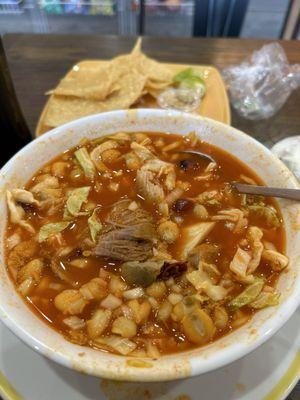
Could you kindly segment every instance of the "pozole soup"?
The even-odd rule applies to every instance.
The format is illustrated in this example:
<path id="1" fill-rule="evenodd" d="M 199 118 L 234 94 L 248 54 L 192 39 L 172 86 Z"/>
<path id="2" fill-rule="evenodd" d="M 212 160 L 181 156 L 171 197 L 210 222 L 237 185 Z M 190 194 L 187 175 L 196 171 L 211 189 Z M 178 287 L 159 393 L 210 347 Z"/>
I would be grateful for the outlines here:
<path id="1" fill-rule="evenodd" d="M 23 188 L 7 191 L 9 217 L 5 241 L 7 268 L 17 290 L 34 313 L 71 342 L 123 355 L 157 358 L 161 355 L 187 350 L 210 343 L 246 323 L 257 310 L 278 304 L 280 297 L 275 285 L 279 275 L 288 265 L 288 259 L 284 254 L 284 229 L 280 214 L 275 201 L 261 197 L 237 194 L 230 182 L 237 181 L 253 184 L 261 183 L 258 177 L 247 167 L 229 154 L 197 139 L 193 133 L 185 137 L 171 134 L 153 133 L 121 133 L 83 142 L 44 165 Z M 213 157 L 216 162 L 209 162 L 196 156 L 179 153 L 183 150 L 199 150 Z"/>

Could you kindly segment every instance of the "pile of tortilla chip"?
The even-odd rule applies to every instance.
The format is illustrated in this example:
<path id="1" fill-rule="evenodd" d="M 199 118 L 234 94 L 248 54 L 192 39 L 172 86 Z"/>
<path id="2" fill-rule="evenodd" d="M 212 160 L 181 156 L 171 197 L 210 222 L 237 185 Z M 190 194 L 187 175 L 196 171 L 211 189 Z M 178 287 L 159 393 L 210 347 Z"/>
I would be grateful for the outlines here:
<path id="1" fill-rule="evenodd" d="M 104 64 L 97 61 L 93 61 L 82 63 L 82 66 L 75 66 L 61 81 L 57 87 L 50 92 L 51 96 L 46 108 L 43 123 L 49 127 L 55 127 L 76 119 L 81 117 L 106 111 L 121 109 L 127 109 L 135 105 L 144 95 L 149 94 L 156 98 L 161 90 L 172 84 L 172 73 L 163 65 L 145 56 L 141 51 L 141 41 L 139 38 L 131 53 L 119 56 Z"/>

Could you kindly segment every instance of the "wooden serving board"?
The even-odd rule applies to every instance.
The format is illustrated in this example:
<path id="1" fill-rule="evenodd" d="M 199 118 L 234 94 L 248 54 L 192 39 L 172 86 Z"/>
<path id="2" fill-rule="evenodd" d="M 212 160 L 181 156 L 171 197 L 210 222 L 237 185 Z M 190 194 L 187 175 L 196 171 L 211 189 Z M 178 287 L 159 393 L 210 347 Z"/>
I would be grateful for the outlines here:
<path id="1" fill-rule="evenodd" d="M 191 67 L 202 73 L 205 78 L 206 86 L 206 93 L 198 109 L 193 113 L 198 113 L 199 115 L 214 119 L 227 124 L 231 123 L 230 107 L 228 98 L 224 83 L 219 72 L 215 67 L 202 65 L 195 65 L 173 64 L 163 63 L 167 68 L 175 74 L 183 70 Z M 45 116 L 47 112 L 47 108 L 52 96 L 50 96 L 40 116 L 36 129 L 35 135 L 39 136 L 53 128 L 44 123 Z M 77 66 L 82 67 L 92 63 L 100 65 L 105 65 L 108 61 L 98 60 L 85 60 L 78 63 Z M 149 108 L 158 108 L 157 103 L 153 100 L 151 101 L 144 102 L 138 107 Z"/>

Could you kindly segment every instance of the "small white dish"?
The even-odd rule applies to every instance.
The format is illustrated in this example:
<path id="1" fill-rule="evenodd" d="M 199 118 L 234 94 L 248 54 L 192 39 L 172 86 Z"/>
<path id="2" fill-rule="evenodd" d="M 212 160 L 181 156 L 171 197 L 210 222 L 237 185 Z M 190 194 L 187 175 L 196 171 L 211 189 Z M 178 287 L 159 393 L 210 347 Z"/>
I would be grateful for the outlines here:
<path id="1" fill-rule="evenodd" d="M 300 275 L 299 271 L 300 257 L 300 205 L 286 200 L 280 200 L 279 204 L 281 208 L 287 232 L 287 253 L 290 259 L 290 267 L 279 279 L 278 288 L 282 295 L 279 307 L 263 309 L 254 315 L 251 321 L 239 329 L 207 346 L 187 352 L 162 357 L 158 360 L 147 360 L 147 368 L 133 365 L 130 357 L 122 357 L 79 346 L 66 341 L 60 334 L 52 330 L 32 313 L 16 292 L 6 272 L 3 250 L 3 239 L 0 257 L 0 318 L 15 334 L 31 347 L 47 357 L 63 365 L 85 373 L 109 379 L 132 381 L 163 381 L 190 377 L 214 370 L 241 358 L 255 349 L 277 332 L 295 311 L 300 302 Z M 297 188 L 298 184 L 291 172 L 266 148 L 249 136 L 227 125 L 194 115 L 163 110 L 139 109 L 140 110 L 118 111 L 90 116 L 62 126 L 40 137 L 29 144 L 13 157 L 3 168 L 0 175 L 0 211 L 2 217 L 0 221 L 0 237 L 3 237 L 6 221 L 6 205 L 4 193 L 7 188 L 20 187 L 27 181 L 34 172 L 46 162 L 63 151 L 75 145 L 84 137 L 92 138 L 120 131 L 146 131 L 170 132 L 185 135 L 193 131 L 203 140 L 220 147 L 236 156 L 250 166 L 270 186 Z"/>

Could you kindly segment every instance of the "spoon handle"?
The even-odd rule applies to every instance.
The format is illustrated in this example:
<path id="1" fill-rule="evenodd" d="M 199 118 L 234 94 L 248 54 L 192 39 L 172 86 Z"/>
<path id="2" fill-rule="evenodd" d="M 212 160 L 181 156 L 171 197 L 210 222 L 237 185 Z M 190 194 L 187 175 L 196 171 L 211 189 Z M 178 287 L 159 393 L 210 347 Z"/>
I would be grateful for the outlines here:
<path id="1" fill-rule="evenodd" d="M 262 186 L 251 185 L 234 182 L 233 185 L 240 193 L 258 195 L 275 197 L 291 199 L 292 200 L 296 200 L 300 201 L 300 189 L 294 189 L 278 188 Z"/>

